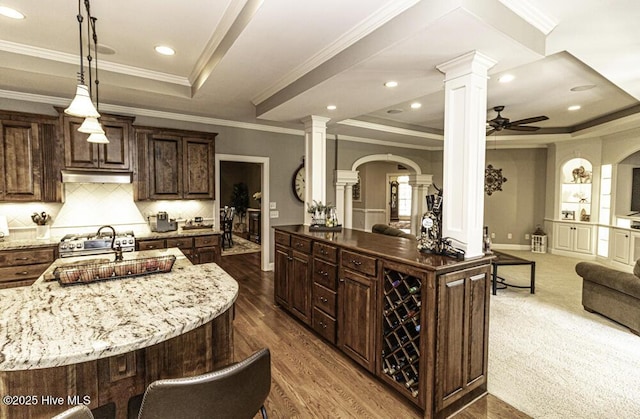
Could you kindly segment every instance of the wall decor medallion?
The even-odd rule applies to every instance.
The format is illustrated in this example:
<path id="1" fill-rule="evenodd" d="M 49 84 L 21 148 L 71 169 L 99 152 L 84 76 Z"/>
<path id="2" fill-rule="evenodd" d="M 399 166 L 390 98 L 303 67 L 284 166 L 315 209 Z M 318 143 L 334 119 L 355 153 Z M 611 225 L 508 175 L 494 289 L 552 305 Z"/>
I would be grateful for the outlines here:
<path id="1" fill-rule="evenodd" d="M 485 183 L 484 187 L 486 194 L 490 196 L 496 191 L 502 191 L 502 187 L 503 183 L 507 182 L 507 178 L 503 177 L 502 173 L 502 169 L 495 169 L 490 163 L 485 170 Z"/>

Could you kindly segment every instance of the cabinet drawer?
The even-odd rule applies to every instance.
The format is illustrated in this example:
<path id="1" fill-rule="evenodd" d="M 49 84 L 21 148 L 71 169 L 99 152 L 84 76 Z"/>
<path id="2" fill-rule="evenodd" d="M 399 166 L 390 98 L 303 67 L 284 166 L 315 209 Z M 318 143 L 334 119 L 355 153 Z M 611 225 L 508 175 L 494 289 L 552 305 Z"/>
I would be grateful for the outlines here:
<path id="1" fill-rule="evenodd" d="M 137 242 L 138 250 L 142 251 L 144 250 L 148 250 L 161 249 L 165 248 L 165 242 L 162 238 L 157 240 L 147 240 L 139 241 Z"/>
<path id="2" fill-rule="evenodd" d="M 314 243 L 313 253 L 315 257 L 318 257 L 334 263 L 338 262 L 337 261 L 337 249 L 336 247 L 317 242 Z"/>
<path id="3" fill-rule="evenodd" d="M 219 244 L 220 236 L 218 235 L 209 235 L 207 236 L 203 236 L 195 237 L 194 240 L 195 246 L 196 248 L 203 247 L 218 246 Z"/>
<path id="4" fill-rule="evenodd" d="M 275 243 L 278 244 L 288 247 L 292 244 L 290 241 L 291 237 L 289 234 L 280 232 L 281 231 L 276 231 L 275 234 Z"/>
<path id="5" fill-rule="evenodd" d="M 367 275 L 372 276 L 376 276 L 376 259 L 372 257 L 366 256 L 360 254 L 347 251 L 342 252 L 341 264 L 342 266 Z"/>
<path id="6" fill-rule="evenodd" d="M 20 250 L 21 251 L 6 251 L 0 252 L 0 267 L 9 267 L 34 264 L 49 262 L 50 264 L 55 259 L 54 254 L 54 248 L 48 248 L 46 249 Z"/>
<path id="7" fill-rule="evenodd" d="M 312 240 L 294 236 L 291 239 L 291 247 L 295 250 L 309 254 L 310 252 L 311 254 L 311 250 Z"/>
<path id="8" fill-rule="evenodd" d="M 193 239 L 190 237 L 186 238 L 180 238 L 166 239 L 166 247 L 169 248 L 176 247 L 182 249 L 189 249 L 193 247 Z"/>
<path id="9" fill-rule="evenodd" d="M 5 282 L 10 281 L 32 279 L 37 279 L 50 265 L 50 263 L 44 263 L 42 264 L 26 265 L 20 266 L 0 268 L 0 282 Z"/>
<path id="10" fill-rule="evenodd" d="M 325 287 L 335 291 L 336 289 L 336 285 L 337 269 L 335 265 L 314 258 L 313 275 L 313 281 L 319 283 Z"/>
<path id="11" fill-rule="evenodd" d="M 336 292 L 330 290 L 316 283 L 314 284 L 313 297 L 313 303 L 315 307 L 320 309 L 334 318 L 336 315 Z"/>
<path id="12" fill-rule="evenodd" d="M 336 320 L 314 307 L 313 314 L 313 329 L 323 337 L 335 345 L 336 337 L 336 331 L 335 327 L 336 323 Z"/>

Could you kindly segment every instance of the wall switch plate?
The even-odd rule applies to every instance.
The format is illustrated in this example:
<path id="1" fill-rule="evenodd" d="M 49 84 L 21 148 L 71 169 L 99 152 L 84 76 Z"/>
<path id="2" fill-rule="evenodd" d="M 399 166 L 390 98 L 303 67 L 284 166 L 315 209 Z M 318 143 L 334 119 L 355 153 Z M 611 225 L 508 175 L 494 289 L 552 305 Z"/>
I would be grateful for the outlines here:
<path id="1" fill-rule="evenodd" d="M 278 218 L 279 216 L 279 211 L 275 210 L 277 211 L 270 211 L 270 218 Z"/>
<path id="2" fill-rule="evenodd" d="M 272 209 L 272 210 L 277 208 L 276 203 L 277 202 L 270 202 L 269 204 L 269 208 Z"/>
<path id="3" fill-rule="evenodd" d="M 529 234 L 525 234 L 525 240 L 529 240 L 530 239 L 530 235 Z"/>
<path id="4" fill-rule="evenodd" d="M 491 233 L 491 238 L 494 239 L 495 239 L 496 236 L 494 232 Z"/>
<path id="5" fill-rule="evenodd" d="M 507 239 L 512 239 L 512 233 L 508 233 L 507 235 Z"/>

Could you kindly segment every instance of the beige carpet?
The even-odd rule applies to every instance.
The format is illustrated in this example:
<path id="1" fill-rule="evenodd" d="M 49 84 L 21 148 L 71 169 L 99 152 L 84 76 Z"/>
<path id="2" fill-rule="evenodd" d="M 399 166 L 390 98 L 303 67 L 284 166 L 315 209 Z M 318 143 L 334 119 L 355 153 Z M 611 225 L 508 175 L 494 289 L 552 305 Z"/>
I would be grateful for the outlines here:
<path id="1" fill-rule="evenodd" d="M 640 338 L 621 326 L 601 316 L 584 311 L 581 304 L 581 279 L 573 269 L 580 259 L 520 251 L 507 251 L 512 254 L 536 261 L 536 295 L 531 295 L 528 289 L 506 288 L 491 298 L 489 373 L 488 392 L 535 418 L 604 418 L 640 418 Z M 528 266 L 500 267 L 499 274 L 515 284 L 527 285 L 529 276 Z"/>
<path id="2" fill-rule="evenodd" d="M 238 254 L 253 253 L 262 251 L 260 245 L 245 239 L 236 235 L 233 235 L 233 246 L 230 248 L 222 248 L 222 256 Z"/>

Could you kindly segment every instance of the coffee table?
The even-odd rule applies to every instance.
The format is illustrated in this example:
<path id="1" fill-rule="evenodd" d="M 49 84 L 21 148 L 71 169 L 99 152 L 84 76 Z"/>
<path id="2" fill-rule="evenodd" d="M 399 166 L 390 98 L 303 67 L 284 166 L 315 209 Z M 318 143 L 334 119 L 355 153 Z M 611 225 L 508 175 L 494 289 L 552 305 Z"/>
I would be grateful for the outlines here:
<path id="1" fill-rule="evenodd" d="M 496 295 L 497 289 L 502 289 L 509 287 L 530 289 L 531 294 L 535 294 L 535 262 L 497 251 L 493 251 L 494 257 L 491 262 L 493 270 L 492 277 L 492 294 Z M 514 266 L 517 265 L 530 265 L 530 286 L 521 286 L 506 283 L 504 278 L 498 276 L 498 268 L 501 266 Z"/>

